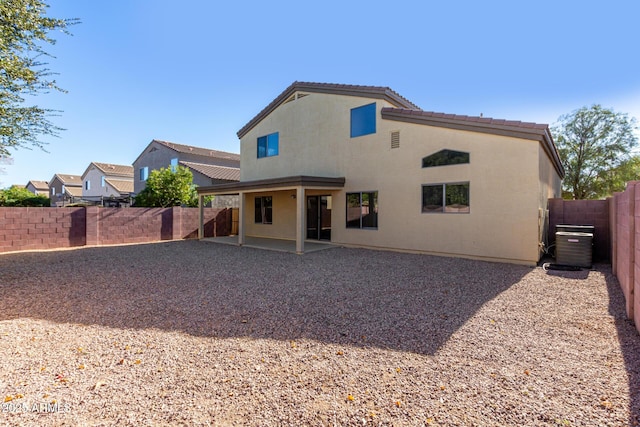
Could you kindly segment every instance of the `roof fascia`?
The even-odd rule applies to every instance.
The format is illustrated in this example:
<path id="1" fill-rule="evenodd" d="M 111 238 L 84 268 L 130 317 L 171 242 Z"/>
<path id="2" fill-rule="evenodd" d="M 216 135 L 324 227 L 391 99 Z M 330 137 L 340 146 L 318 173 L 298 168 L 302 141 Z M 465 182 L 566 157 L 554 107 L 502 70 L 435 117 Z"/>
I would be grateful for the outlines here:
<path id="1" fill-rule="evenodd" d="M 296 92 L 301 91 L 313 93 L 321 93 L 335 95 L 362 97 L 376 99 L 384 99 L 398 108 L 419 109 L 416 105 L 403 98 L 388 88 L 379 88 L 364 86 L 360 87 L 358 86 L 322 84 L 315 84 L 300 82 L 294 82 L 236 133 L 239 139 L 243 137 L 260 122 L 281 105 L 292 95 Z"/>
<path id="2" fill-rule="evenodd" d="M 345 177 L 324 177 L 302 176 L 291 176 L 287 177 L 239 182 L 234 182 L 214 185 L 205 187 L 201 186 L 196 189 L 198 193 L 203 195 L 216 193 L 219 194 L 236 194 L 240 192 L 255 192 L 263 189 L 268 190 L 277 189 L 279 190 L 292 189 L 299 187 L 344 188 Z"/>

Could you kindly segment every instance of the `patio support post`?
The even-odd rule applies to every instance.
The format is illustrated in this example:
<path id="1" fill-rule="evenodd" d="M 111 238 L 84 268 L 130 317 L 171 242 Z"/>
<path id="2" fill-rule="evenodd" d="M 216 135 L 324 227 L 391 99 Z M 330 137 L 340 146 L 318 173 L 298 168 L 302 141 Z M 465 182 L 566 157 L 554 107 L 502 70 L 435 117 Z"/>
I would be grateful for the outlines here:
<path id="1" fill-rule="evenodd" d="M 238 220 L 238 245 L 241 246 L 243 245 L 245 240 L 244 222 L 245 198 L 245 193 L 240 191 L 239 196 L 239 207 L 238 211 L 239 215 Z"/>
<path id="2" fill-rule="evenodd" d="M 296 188 L 296 206 L 297 204 L 296 213 L 296 253 L 300 254 L 304 253 L 304 249 L 305 225 L 305 191 L 304 187 L 300 186 Z"/>
<path id="3" fill-rule="evenodd" d="M 199 212 L 198 239 L 203 239 L 204 237 L 204 226 L 203 228 L 204 220 L 204 212 L 203 199 L 203 195 L 199 193 L 198 198 L 198 210 Z"/>

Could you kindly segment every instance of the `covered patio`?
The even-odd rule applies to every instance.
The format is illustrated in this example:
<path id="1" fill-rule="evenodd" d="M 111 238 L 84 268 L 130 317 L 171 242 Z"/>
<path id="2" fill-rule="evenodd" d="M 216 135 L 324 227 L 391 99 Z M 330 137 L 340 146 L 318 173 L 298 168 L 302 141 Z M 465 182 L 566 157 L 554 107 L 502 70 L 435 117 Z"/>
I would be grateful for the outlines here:
<path id="1" fill-rule="evenodd" d="M 322 243 L 307 240 L 307 196 L 330 195 L 337 193 L 344 187 L 345 177 L 292 176 L 282 178 L 268 179 L 221 184 L 197 188 L 199 203 L 199 240 L 204 238 L 204 222 L 203 218 L 204 198 L 208 196 L 239 195 L 239 209 L 238 232 L 236 244 L 240 246 L 258 242 L 265 243 L 270 240 L 274 241 L 269 246 L 292 247 L 295 241 L 295 253 L 301 254 L 305 252 L 305 244 L 314 248 Z M 251 210 L 251 206 L 246 206 L 257 198 L 271 195 L 269 201 L 275 201 L 273 205 L 269 207 L 277 219 L 277 224 L 272 224 L 270 217 L 266 222 L 251 224 L 247 223 L 248 213 L 247 209 Z M 261 240 L 251 240 L 259 237 Z M 252 231 L 246 233 L 250 227 Z M 282 242 L 288 242 L 285 246 Z M 280 244 L 275 245 L 278 240 Z"/>

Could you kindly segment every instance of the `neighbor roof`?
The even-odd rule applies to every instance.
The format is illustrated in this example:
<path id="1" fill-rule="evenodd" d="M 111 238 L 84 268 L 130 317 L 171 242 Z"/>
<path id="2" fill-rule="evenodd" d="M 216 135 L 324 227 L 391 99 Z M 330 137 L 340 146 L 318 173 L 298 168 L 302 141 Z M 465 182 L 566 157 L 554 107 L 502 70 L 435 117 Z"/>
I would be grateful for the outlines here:
<path id="1" fill-rule="evenodd" d="M 195 154 L 200 156 L 217 158 L 224 159 L 235 160 L 240 161 L 240 154 L 226 152 L 205 148 L 186 145 L 165 141 L 158 140 L 154 140 L 152 141 L 165 146 L 177 152 L 184 153 Z"/>
<path id="2" fill-rule="evenodd" d="M 134 170 L 132 166 L 128 165 L 119 165 L 107 163 L 92 162 L 92 164 L 106 175 L 112 176 L 116 176 L 129 177 L 133 178 L 134 174 Z"/>
<path id="3" fill-rule="evenodd" d="M 217 159 L 228 160 L 237 162 L 239 166 L 240 156 L 239 154 L 210 149 L 208 148 L 185 145 L 161 140 L 153 139 L 137 157 L 132 164 L 136 164 L 140 157 L 145 154 L 150 146 L 154 144 L 158 144 L 168 148 L 178 153 L 190 154 L 202 157 L 202 159 Z"/>
<path id="4" fill-rule="evenodd" d="M 315 93 L 320 93 L 380 99 L 384 99 L 397 107 L 415 110 L 420 110 L 420 108 L 388 87 L 376 86 L 350 85 L 325 83 L 302 82 L 295 81 L 243 127 L 236 133 L 240 139 L 261 121 L 278 107 L 287 101 L 290 96 L 299 91 Z"/>
<path id="5" fill-rule="evenodd" d="M 48 190 L 48 181 L 31 180 L 27 183 L 27 187 L 30 183 L 36 190 Z"/>
<path id="6" fill-rule="evenodd" d="M 132 193 L 134 190 L 134 184 L 132 180 L 128 180 L 110 179 L 108 178 L 104 180 L 107 183 L 120 193 Z"/>
<path id="7" fill-rule="evenodd" d="M 82 186 L 71 186 L 65 185 L 65 193 L 69 194 L 70 196 L 77 197 L 82 197 Z"/>
<path id="8" fill-rule="evenodd" d="M 51 183 L 57 178 L 60 182 L 66 186 L 77 186 L 82 187 L 82 180 L 81 176 L 76 175 L 64 174 L 55 174 L 51 181 L 49 182 Z"/>
<path id="9" fill-rule="evenodd" d="M 235 181 L 240 181 L 240 169 L 236 168 L 213 165 L 182 161 L 178 163 L 198 172 L 212 179 L 218 180 Z"/>
<path id="10" fill-rule="evenodd" d="M 564 177 L 565 172 L 556 147 L 547 124 L 496 119 L 490 118 L 422 111 L 385 107 L 381 114 L 383 119 L 414 123 L 425 125 L 501 135 L 539 141 L 552 162 L 560 177 Z"/>

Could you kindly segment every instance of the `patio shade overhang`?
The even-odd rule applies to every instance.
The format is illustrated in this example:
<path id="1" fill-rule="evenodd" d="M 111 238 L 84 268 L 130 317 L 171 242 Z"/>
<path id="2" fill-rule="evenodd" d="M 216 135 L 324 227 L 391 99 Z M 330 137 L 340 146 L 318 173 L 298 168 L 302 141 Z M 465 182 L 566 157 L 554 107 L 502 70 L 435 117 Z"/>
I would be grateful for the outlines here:
<path id="1" fill-rule="evenodd" d="M 243 245 L 245 240 L 244 229 L 244 214 L 245 204 L 244 195 L 257 192 L 295 190 L 296 208 L 296 253 L 304 253 L 304 246 L 306 205 L 305 198 L 306 190 L 314 190 L 337 191 L 345 187 L 345 177 L 324 177 L 299 175 L 301 176 L 294 176 L 239 182 L 227 183 L 197 188 L 200 212 L 199 230 L 198 235 L 201 240 L 204 236 L 203 213 L 203 197 L 210 195 L 240 195 L 239 202 L 238 245 Z"/>
<path id="2" fill-rule="evenodd" d="M 344 187 L 345 181 L 345 177 L 327 177 L 307 176 L 302 175 L 295 176 L 239 182 L 226 183 L 209 186 L 202 186 L 197 188 L 197 192 L 199 196 L 214 195 L 234 195 L 247 192 L 257 192 L 265 190 L 275 190 L 279 191 L 289 189 L 295 189 L 300 187 L 307 188 L 330 189 L 339 189 Z"/>

